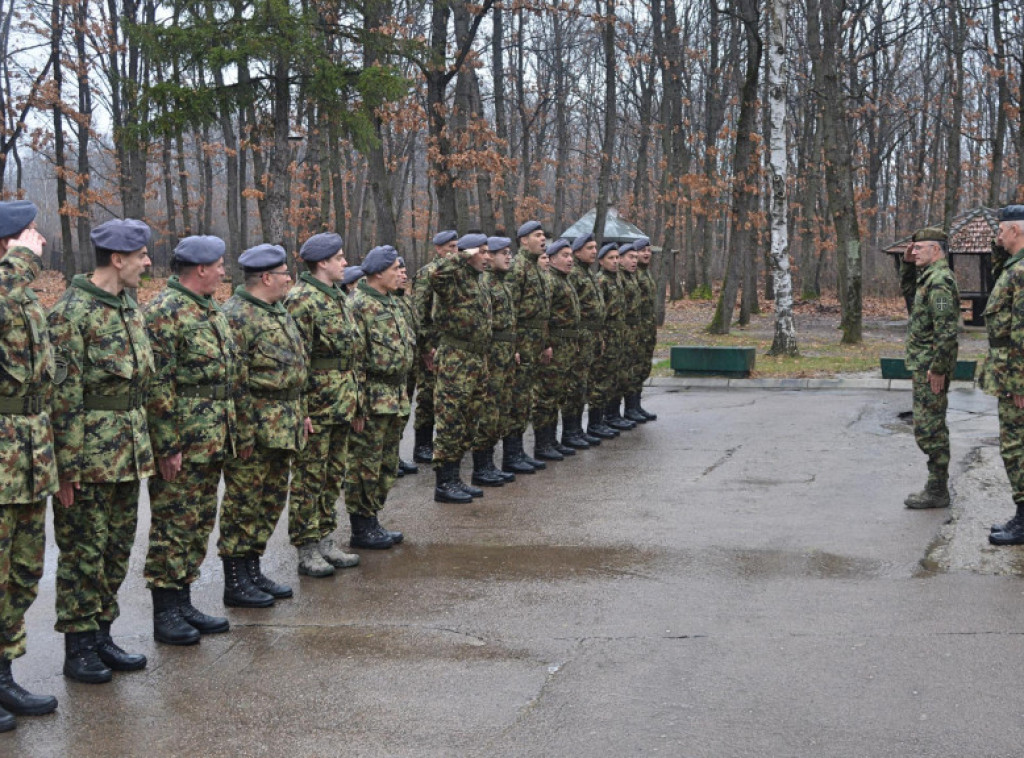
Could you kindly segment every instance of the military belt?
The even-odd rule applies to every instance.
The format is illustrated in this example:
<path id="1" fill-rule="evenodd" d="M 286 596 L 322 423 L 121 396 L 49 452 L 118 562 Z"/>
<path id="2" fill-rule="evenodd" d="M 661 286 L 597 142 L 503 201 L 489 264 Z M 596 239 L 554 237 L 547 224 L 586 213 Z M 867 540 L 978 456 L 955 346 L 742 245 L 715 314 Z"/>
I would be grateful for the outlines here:
<path id="1" fill-rule="evenodd" d="M 297 388 L 292 389 L 276 390 L 260 390 L 254 389 L 250 390 L 251 394 L 256 398 L 280 401 L 291 401 L 298 400 L 301 396 L 301 389 Z"/>
<path id="2" fill-rule="evenodd" d="M 1010 337 L 989 337 L 988 342 L 990 348 L 995 348 L 1013 347 L 1013 342 Z"/>
<path id="3" fill-rule="evenodd" d="M 494 342 L 514 342 L 516 337 L 515 331 L 506 330 L 504 331 L 492 331 L 492 338 Z"/>
<path id="4" fill-rule="evenodd" d="M 310 368 L 313 370 L 332 370 L 345 371 L 350 369 L 350 363 L 348 359 L 344 357 L 336 356 L 334 357 L 313 357 L 310 362 Z"/>
<path id="5" fill-rule="evenodd" d="M 377 383 L 384 384 L 393 387 L 403 387 L 406 382 L 406 377 L 403 375 L 393 375 L 373 373 L 372 372 L 367 374 L 367 381 Z"/>
<path id="6" fill-rule="evenodd" d="M 443 334 L 440 340 L 440 344 L 470 352 L 483 355 L 487 350 L 487 344 L 483 342 L 462 340 Z"/>
<path id="7" fill-rule="evenodd" d="M 13 415 L 36 415 L 42 412 L 45 408 L 45 400 L 44 396 L 38 395 L 27 395 L 29 396 L 12 397 L 6 396 L 0 397 L 0 414 Z"/>
<path id="8" fill-rule="evenodd" d="M 595 330 L 599 330 L 603 327 L 604 323 L 600 321 L 589 320 L 585 321 L 580 321 L 580 329 Z"/>
<path id="9" fill-rule="evenodd" d="M 547 324 L 547 319 L 528 319 L 518 321 L 518 326 L 540 330 L 543 330 Z"/>
<path id="10" fill-rule="evenodd" d="M 86 410 L 113 411 L 127 411 L 142 408 L 146 401 L 146 393 L 132 388 L 127 394 L 109 396 L 89 394 L 85 394 L 83 398 L 83 405 Z"/>
<path id="11" fill-rule="evenodd" d="M 638 325 L 641 323 L 639 318 L 627 318 L 623 320 L 623 324 L 630 325 Z"/>
<path id="12" fill-rule="evenodd" d="M 226 400 L 229 396 L 228 387 L 224 384 L 179 384 L 177 390 L 177 394 L 181 397 L 210 399 L 215 400 Z"/>
<path id="13" fill-rule="evenodd" d="M 550 329 L 550 336 L 562 338 L 569 338 L 569 339 L 578 337 L 579 333 L 578 329 Z"/>

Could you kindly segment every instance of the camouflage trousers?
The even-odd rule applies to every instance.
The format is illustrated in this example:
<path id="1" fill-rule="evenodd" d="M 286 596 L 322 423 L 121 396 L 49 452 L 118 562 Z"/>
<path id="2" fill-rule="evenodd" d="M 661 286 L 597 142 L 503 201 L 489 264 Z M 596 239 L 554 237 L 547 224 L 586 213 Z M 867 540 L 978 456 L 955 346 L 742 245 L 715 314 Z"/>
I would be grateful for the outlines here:
<path id="1" fill-rule="evenodd" d="M 225 490 L 221 507 L 220 532 L 218 543 L 218 554 L 222 557 L 243 558 L 249 555 L 262 555 L 288 500 L 288 481 L 293 451 L 267 448 L 257 443 L 249 459 L 233 458 L 226 460 L 224 467 Z"/>
<path id="2" fill-rule="evenodd" d="M 603 408 L 611 402 L 617 394 L 622 369 L 623 353 L 622 347 L 621 326 L 616 325 L 612 327 L 606 326 L 602 333 L 604 349 L 599 359 L 594 362 L 588 386 L 588 399 L 591 406 L 599 406 Z"/>
<path id="3" fill-rule="evenodd" d="M 149 480 L 151 519 L 148 552 L 144 571 L 148 588 L 181 589 L 197 580 L 217 515 L 217 492 L 223 466 L 223 460 L 208 462 L 185 462 L 173 482 L 168 482 L 157 475 Z"/>
<path id="4" fill-rule="evenodd" d="M 345 473 L 346 442 L 351 427 L 347 424 L 325 425 L 314 421 L 314 432 L 308 436 L 305 447 L 295 455 L 292 468 L 291 492 L 289 498 L 289 536 L 292 545 L 298 546 L 327 537 L 337 528 L 337 516 L 336 505 L 342 491 Z"/>
<path id="5" fill-rule="evenodd" d="M 643 340 L 645 327 L 641 325 L 627 325 L 622 335 L 623 343 L 623 364 L 620 376 L 620 395 L 626 395 L 641 391 L 643 380 L 639 377 L 643 375 L 645 355 Z"/>
<path id="6" fill-rule="evenodd" d="M 417 353 L 414 370 L 416 387 L 414 429 L 433 427 L 435 422 L 435 401 L 436 373 L 427 370 L 419 353 Z"/>
<path id="7" fill-rule="evenodd" d="M 12 660 L 25 654 L 26 647 L 25 614 L 37 596 L 37 585 L 43 573 L 44 559 L 46 500 L 41 500 L 29 503 L 0 505 L 0 659 Z"/>
<path id="8" fill-rule="evenodd" d="M 634 378 L 634 385 L 633 392 L 637 393 L 641 392 L 644 382 L 650 377 L 652 370 L 652 362 L 657 340 L 657 326 L 652 322 L 641 326 L 642 343 L 639 347 L 640 353 L 637 368 L 637 374 Z"/>
<path id="9" fill-rule="evenodd" d="M 601 334 L 600 330 L 581 329 L 578 344 L 578 352 L 571 368 L 566 397 L 562 407 L 563 416 L 574 416 L 582 414 L 592 392 L 593 378 L 601 350 Z"/>
<path id="10" fill-rule="evenodd" d="M 372 414 L 366 418 L 364 429 L 361 433 L 353 429 L 349 432 L 345 465 L 345 500 L 347 513 L 371 517 L 382 511 L 387 496 L 397 478 L 398 447 L 403 429 L 402 418 L 396 414 Z"/>
<path id="11" fill-rule="evenodd" d="M 530 423 L 534 407 L 537 372 L 541 365 L 540 356 L 546 342 L 542 332 L 534 329 L 521 329 L 517 337 L 516 350 L 520 355 L 521 361 L 514 374 L 514 382 L 512 392 L 512 400 L 507 415 L 509 434 L 522 434 Z"/>
<path id="12" fill-rule="evenodd" d="M 1001 394 L 998 399 L 998 413 L 1000 433 L 1000 450 L 1011 488 L 1014 503 L 1024 507 L 1024 409 L 1017 409 L 1011 397 Z"/>
<path id="13" fill-rule="evenodd" d="M 494 342 L 490 347 L 487 363 L 487 376 L 480 393 L 481 397 L 479 414 L 477 418 L 471 446 L 473 451 L 484 451 L 493 448 L 507 432 L 507 410 L 511 404 L 516 369 L 514 344 L 510 342 Z"/>
<path id="14" fill-rule="evenodd" d="M 120 616 L 117 595 L 127 573 L 130 553 L 136 532 L 140 484 L 138 479 L 113 483 L 82 483 L 72 506 L 65 508 L 54 497 L 53 508 L 55 540 L 59 549 L 56 580 L 56 632 L 63 633 L 93 631 L 99 628 L 99 622 L 112 622 Z"/>
<path id="15" fill-rule="evenodd" d="M 913 372 L 912 388 L 913 392 L 913 418 L 915 439 L 920 450 L 928 456 L 928 464 L 929 480 L 945 484 L 948 480 L 948 472 L 950 457 L 949 433 L 946 421 L 948 402 L 949 376 L 942 392 L 937 394 L 932 391 L 927 378 L 927 369 L 918 369 Z"/>
<path id="16" fill-rule="evenodd" d="M 460 461 L 471 445 L 477 422 L 481 414 L 488 370 L 486 352 L 479 353 L 442 343 L 436 354 L 437 368 L 437 382 L 435 390 L 435 434 L 433 461 L 435 468 L 441 464 Z"/>
<path id="17" fill-rule="evenodd" d="M 551 361 L 538 367 L 533 421 L 535 429 L 557 426 L 559 410 L 569 394 L 570 382 L 575 381 L 572 371 L 578 356 L 578 344 L 576 339 L 554 338 L 552 342 L 553 351 Z"/>

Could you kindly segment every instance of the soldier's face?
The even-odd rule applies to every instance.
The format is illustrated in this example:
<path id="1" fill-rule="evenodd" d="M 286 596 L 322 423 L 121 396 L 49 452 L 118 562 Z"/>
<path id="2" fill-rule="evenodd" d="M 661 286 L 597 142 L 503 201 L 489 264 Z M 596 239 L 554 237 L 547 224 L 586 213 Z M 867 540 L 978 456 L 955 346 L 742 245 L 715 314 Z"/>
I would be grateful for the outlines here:
<path id="1" fill-rule="evenodd" d="M 511 265 L 511 249 L 507 247 L 493 254 L 492 259 L 492 270 L 500 272 L 505 272 L 509 270 Z"/>
<path id="2" fill-rule="evenodd" d="M 645 246 L 642 250 L 638 252 L 638 262 L 648 266 L 652 256 L 652 251 L 650 246 Z"/>
<path id="3" fill-rule="evenodd" d="M 215 293 L 217 288 L 225 277 L 226 271 L 223 257 L 211 264 L 205 265 L 200 265 L 196 267 L 197 278 L 195 291 L 199 294 L 204 295 L 211 295 Z"/>
<path id="4" fill-rule="evenodd" d="M 392 293 L 400 288 L 401 268 L 397 260 L 390 266 L 375 277 L 380 286 L 385 292 Z"/>
<path id="5" fill-rule="evenodd" d="M 576 257 L 583 263 L 588 265 L 593 263 L 596 259 L 598 248 L 596 241 L 591 240 L 585 244 L 582 248 L 575 253 Z"/>
<path id="6" fill-rule="evenodd" d="M 572 267 L 572 252 L 567 248 L 562 248 L 556 252 L 554 256 L 550 258 L 551 266 L 563 273 L 568 273 Z"/>
<path id="7" fill-rule="evenodd" d="M 479 272 L 482 272 L 489 269 L 492 258 L 491 253 L 487 247 L 468 249 L 466 252 L 471 253 L 467 261 L 471 268 Z"/>
<path id="8" fill-rule="evenodd" d="M 399 277 L 398 288 L 401 289 L 405 288 L 408 282 L 408 278 L 407 269 L 405 266 L 400 266 L 398 270 Z"/>
<path id="9" fill-rule="evenodd" d="M 131 288 L 136 288 L 140 285 L 142 276 L 151 264 L 147 248 L 143 247 L 139 250 L 129 253 L 114 253 L 111 257 L 112 263 L 116 258 L 120 258 L 119 278 L 123 286 Z"/>
<path id="10" fill-rule="evenodd" d="M 290 289 L 292 284 L 292 277 L 286 265 L 282 265 L 272 270 L 264 272 L 261 278 L 263 283 L 267 290 L 268 297 L 268 301 L 272 303 L 277 302 L 285 297 Z"/>
<path id="11" fill-rule="evenodd" d="M 547 246 L 547 240 L 545 232 L 540 228 L 521 239 L 523 247 L 531 253 L 536 254 L 543 253 Z"/>
<path id="12" fill-rule="evenodd" d="M 620 254 L 619 262 L 620 268 L 621 268 L 629 272 L 635 272 L 637 267 L 637 252 L 632 250 L 624 254 Z"/>
<path id="13" fill-rule="evenodd" d="M 321 262 L 321 270 L 326 273 L 331 282 L 338 282 L 343 278 L 344 272 L 347 266 L 347 261 L 343 250 L 339 250 L 339 252 Z"/>
<path id="14" fill-rule="evenodd" d="M 549 268 L 550 258 L 545 254 L 541 254 L 538 258 L 538 265 L 543 271 L 547 271 Z"/>
<path id="15" fill-rule="evenodd" d="M 940 258 L 942 253 L 941 248 L 937 242 L 933 241 L 922 241 L 920 242 L 915 242 L 912 247 L 912 254 L 914 262 L 917 267 L 922 267 L 930 265 Z"/>
<path id="16" fill-rule="evenodd" d="M 1012 221 L 1003 221 L 999 223 L 999 230 L 995 242 L 1012 254 L 1014 254 L 1024 247 L 1024 234 L 1019 225 L 1022 222 Z"/>
<path id="17" fill-rule="evenodd" d="M 618 270 L 619 260 L 619 253 L 613 250 L 605 254 L 605 256 L 599 260 L 599 264 L 604 271 L 615 272 Z"/>
<path id="18" fill-rule="evenodd" d="M 453 240 L 443 245 L 439 246 L 435 246 L 435 251 L 438 256 L 443 258 L 457 251 L 457 240 Z"/>

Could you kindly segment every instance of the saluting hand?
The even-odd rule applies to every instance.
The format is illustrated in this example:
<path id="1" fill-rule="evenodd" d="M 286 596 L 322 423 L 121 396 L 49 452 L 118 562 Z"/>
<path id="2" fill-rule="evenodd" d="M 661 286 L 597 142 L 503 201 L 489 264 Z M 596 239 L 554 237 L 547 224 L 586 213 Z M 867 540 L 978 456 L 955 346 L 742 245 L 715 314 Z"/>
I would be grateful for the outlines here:
<path id="1" fill-rule="evenodd" d="M 9 247 L 19 246 L 26 247 L 38 257 L 41 257 L 46 241 L 42 234 L 34 228 L 26 228 L 20 232 L 17 236 L 13 237 Z"/>

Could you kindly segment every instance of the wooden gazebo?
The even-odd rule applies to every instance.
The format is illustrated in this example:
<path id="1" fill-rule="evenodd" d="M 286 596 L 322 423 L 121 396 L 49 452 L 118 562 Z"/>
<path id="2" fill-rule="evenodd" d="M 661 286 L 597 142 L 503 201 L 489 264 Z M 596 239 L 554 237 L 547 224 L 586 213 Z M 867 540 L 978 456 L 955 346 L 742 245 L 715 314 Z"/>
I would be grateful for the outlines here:
<path id="1" fill-rule="evenodd" d="M 970 318 L 964 322 L 969 325 L 982 325 L 984 321 L 983 315 L 994 280 L 991 271 L 991 244 L 998 231 L 997 210 L 981 206 L 968 211 L 954 218 L 950 231 L 948 250 L 949 265 L 955 272 L 962 301 L 970 301 Z M 882 252 L 891 255 L 898 273 L 901 258 L 913 236 L 907 236 L 884 248 Z"/>

